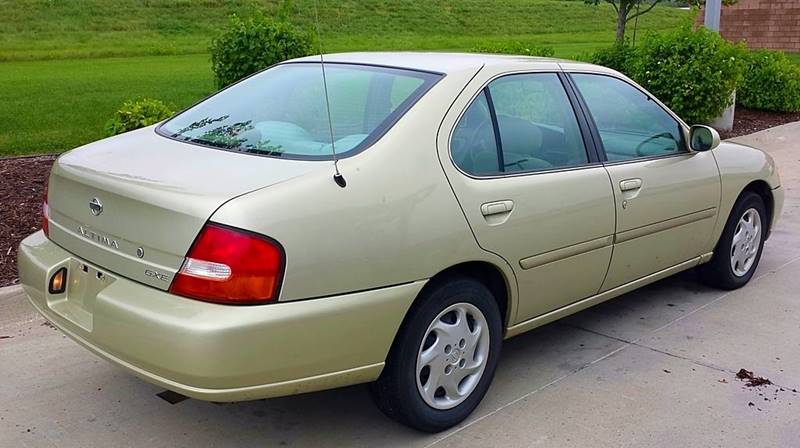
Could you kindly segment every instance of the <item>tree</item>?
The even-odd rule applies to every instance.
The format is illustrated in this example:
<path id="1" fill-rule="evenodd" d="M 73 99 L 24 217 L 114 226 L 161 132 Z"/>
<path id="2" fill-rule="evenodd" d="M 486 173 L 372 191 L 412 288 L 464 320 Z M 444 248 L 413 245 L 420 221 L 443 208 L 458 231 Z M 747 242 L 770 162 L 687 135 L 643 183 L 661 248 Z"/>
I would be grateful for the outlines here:
<path id="1" fill-rule="evenodd" d="M 664 0 L 584 0 L 586 4 L 597 5 L 601 3 L 606 3 L 611 4 L 617 14 L 616 33 L 616 42 L 620 44 L 624 43 L 625 31 L 627 23 L 632 20 L 651 11 L 654 8 Z M 697 7 L 704 5 L 706 0 L 688 0 L 687 3 L 692 6 Z M 722 0 L 723 5 L 730 5 L 735 3 L 739 0 Z"/>
<path id="2" fill-rule="evenodd" d="M 616 42 L 620 44 L 624 43 L 625 30 L 628 22 L 636 18 L 649 12 L 664 0 L 652 0 L 648 2 L 647 0 L 584 0 L 586 4 L 590 4 L 597 5 L 602 2 L 611 4 L 617 14 L 616 33 Z"/>

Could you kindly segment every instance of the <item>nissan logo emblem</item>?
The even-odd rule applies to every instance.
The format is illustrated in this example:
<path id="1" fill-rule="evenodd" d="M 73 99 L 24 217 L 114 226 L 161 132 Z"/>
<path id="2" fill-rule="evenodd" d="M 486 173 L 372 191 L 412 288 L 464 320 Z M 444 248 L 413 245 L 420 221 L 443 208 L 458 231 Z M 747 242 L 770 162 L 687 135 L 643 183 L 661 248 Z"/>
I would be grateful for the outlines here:
<path id="1" fill-rule="evenodd" d="M 97 198 L 95 197 L 89 202 L 89 206 L 91 213 L 95 216 L 97 216 L 101 214 L 103 210 L 103 205 L 101 201 Z"/>

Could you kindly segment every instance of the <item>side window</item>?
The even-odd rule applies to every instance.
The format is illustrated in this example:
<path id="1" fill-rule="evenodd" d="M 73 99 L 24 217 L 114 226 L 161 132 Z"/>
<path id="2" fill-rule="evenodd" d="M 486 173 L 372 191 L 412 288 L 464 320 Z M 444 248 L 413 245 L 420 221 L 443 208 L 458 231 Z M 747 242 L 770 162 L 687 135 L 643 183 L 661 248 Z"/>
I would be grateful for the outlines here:
<path id="1" fill-rule="evenodd" d="M 588 163 L 588 157 L 574 111 L 558 76 L 554 73 L 507 75 L 494 81 L 481 93 L 467 110 L 454 131 L 451 149 L 453 159 L 460 168 L 469 174 L 484 175 L 569 167 Z M 495 125 L 499 131 L 499 136 L 494 133 Z M 489 104 L 493 106 L 494 118 Z"/>
<path id="2" fill-rule="evenodd" d="M 551 73 L 504 76 L 491 83 L 489 89 L 499 129 L 503 160 L 503 171 L 509 172 L 570 167 L 588 163 L 588 157 L 573 108 L 557 74 Z"/>
<path id="3" fill-rule="evenodd" d="M 472 103 L 461 118 L 453 133 L 451 145 L 451 153 L 455 164 L 467 173 L 477 175 L 485 175 L 496 174 L 500 172 L 497 147 L 490 110 L 485 90 Z"/>
<path id="4" fill-rule="evenodd" d="M 409 77 L 395 77 L 392 81 L 392 86 L 390 94 L 390 102 L 393 109 L 397 107 L 414 93 L 425 82 L 422 79 Z"/>
<path id="5" fill-rule="evenodd" d="M 609 76 L 586 74 L 573 74 L 572 76 L 589 109 L 598 129 L 607 157 L 609 161 L 621 161 L 639 158 L 674 154 L 686 152 L 683 134 L 680 124 L 660 106 L 648 98 L 643 92 L 623 81 Z"/>

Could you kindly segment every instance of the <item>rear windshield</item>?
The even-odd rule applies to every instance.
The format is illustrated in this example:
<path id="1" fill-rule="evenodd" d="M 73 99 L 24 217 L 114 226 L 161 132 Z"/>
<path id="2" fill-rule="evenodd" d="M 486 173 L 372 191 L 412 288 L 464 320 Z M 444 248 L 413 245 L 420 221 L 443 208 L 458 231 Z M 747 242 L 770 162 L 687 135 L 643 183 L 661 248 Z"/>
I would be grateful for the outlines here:
<path id="1" fill-rule="evenodd" d="M 332 157 L 331 138 L 325 99 L 321 67 L 320 63 L 289 63 L 276 66 L 244 80 L 194 106 L 161 125 L 157 130 L 161 135 L 178 140 L 235 151 L 279 157 L 314 159 L 328 159 Z M 373 143 L 390 127 L 439 79 L 441 75 L 402 69 L 347 64 L 325 63 L 333 136 L 337 156 L 354 153 Z"/>

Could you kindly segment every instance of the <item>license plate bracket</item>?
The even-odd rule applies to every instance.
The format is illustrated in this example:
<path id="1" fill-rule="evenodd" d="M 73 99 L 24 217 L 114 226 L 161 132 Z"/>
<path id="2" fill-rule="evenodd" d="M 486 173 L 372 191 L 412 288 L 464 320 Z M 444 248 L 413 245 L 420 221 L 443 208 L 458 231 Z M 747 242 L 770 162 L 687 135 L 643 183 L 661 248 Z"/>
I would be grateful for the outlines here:
<path id="1" fill-rule="evenodd" d="M 70 259 L 51 269 L 50 276 L 62 268 L 67 268 L 67 288 L 62 294 L 47 294 L 48 307 L 57 314 L 88 332 L 93 330 L 93 313 L 97 295 L 114 281 L 114 277 L 101 269 L 76 259 Z"/>

